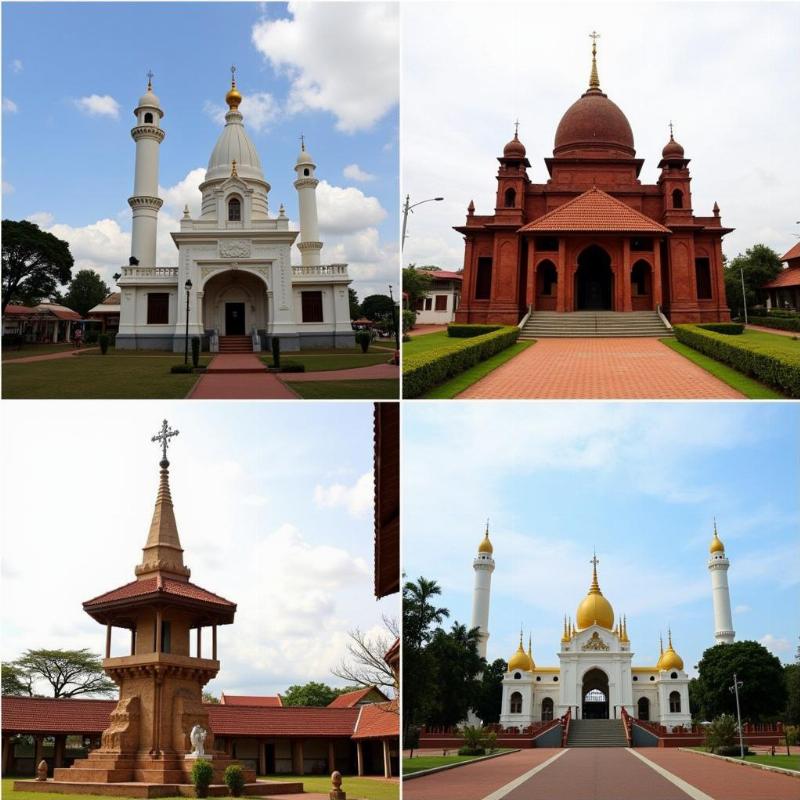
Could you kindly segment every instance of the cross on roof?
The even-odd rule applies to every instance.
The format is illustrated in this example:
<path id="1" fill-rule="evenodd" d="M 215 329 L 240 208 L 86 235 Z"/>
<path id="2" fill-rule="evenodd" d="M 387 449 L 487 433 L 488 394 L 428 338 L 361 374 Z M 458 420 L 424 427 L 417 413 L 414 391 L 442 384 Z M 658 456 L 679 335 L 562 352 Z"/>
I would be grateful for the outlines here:
<path id="1" fill-rule="evenodd" d="M 599 37 L 600 39 L 600 34 L 595 31 L 593 31 L 589 36 L 593 41 L 593 48 L 596 47 L 596 41 Z"/>
<path id="2" fill-rule="evenodd" d="M 599 561 L 596 556 L 596 552 L 594 555 L 593 553 L 593 559 L 591 559 L 589 563 L 593 564 L 595 568 Z"/>
<path id="3" fill-rule="evenodd" d="M 154 73 L 152 73 L 152 70 L 148 70 L 146 74 L 148 78 L 148 89 L 151 89 L 152 77 L 154 77 Z"/>
<path id="4" fill-rule="evenodd" d="M 232 84 L 236 85 L 235 84 L 235 77 L 237 70 L 236 65 L 231 65 L 230 69 L 232 76 Z"/>
<path id="5" fill-rule="evenodd" d="M 162 461 L 166 461 L 167 449 L 169 445 L 169 439 L 178 435 L 179 431 L 170 429 L 167 420 L 163 420 L 162 426 L 158 434 L 154 435 L 151 439 L 152 442 L 160 442 L 162 449 Z"/>
<path id="6" fill-rule="evenodd" d="M 518 130 L 520 122 L 519 123 L 518 117 L 514 124 L 515 126 L 515 137 L 519 136 L 518 135 Z"/>
<path id="7" fill-rule="evenodd" d="M 671 140 L 673 137 L 673 122 L 670 120 L 669 124 L 670 134 Z"/>
<path id="8" fill-rule="evenodd" d="M 299 136 L 301 143 L 301 151 L 303 151 L 305 150 L 304 145 L 304 134 L 301 133 L 300 138 Z"/>

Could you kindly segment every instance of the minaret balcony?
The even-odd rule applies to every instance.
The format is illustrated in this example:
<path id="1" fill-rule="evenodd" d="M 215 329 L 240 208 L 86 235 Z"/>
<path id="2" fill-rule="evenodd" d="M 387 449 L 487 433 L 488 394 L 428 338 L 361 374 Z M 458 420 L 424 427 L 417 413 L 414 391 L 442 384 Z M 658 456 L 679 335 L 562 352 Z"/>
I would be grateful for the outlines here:
<path id="1" fill-rule="evenodd" d="M 321 279 L 332 282 L 349 283 L 348 264 L 328 264 L 326 265 L 300 266 L 292 266 L 292 279 L 293 283 L 298 282 L 317 282 Z"/>
<path id="2" fill-rule="evenodd" d="M 122 275 L 118 282 L 119 286 L 130 285 L 140 283 L 172 285 L 177 285 L 178 279 L 178 267 L 153 267 L 131 266 L 122 266 L 121 271 Z"/>

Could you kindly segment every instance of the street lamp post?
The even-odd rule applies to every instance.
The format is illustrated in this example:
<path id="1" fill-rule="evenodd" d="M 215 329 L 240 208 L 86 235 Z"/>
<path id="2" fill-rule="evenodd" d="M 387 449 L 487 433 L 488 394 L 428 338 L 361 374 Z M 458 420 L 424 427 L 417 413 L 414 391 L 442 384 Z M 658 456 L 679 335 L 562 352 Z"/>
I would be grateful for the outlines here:
<path id="1" fill-rule="evenodd" d="M 740 752 L 741 758 L 744 759 L 744 750 L 742 729 L 738 689 L 742 687 L 743 682 L 737 679 L 736 673 L 733 674 L 734 681 L 733 685 L 729 687 L 729 690 L 735 694 L 736 702 L 737 718 L 739 734 Z"/>
<path id="2" fill-rule="evenodd" d="M 189 316 L 189 312 L 190 292 L 192 287 L 192 283 L 190 279 L 187 279 L 185 283 L 186 297 L 186 313 L 185 336 L 185 350 L 184 365 L 188 365 L 188 338 Z"/>
<path id="3" fill-rule="evenodd" d="M 393 298 L 392 287 L 393 286 L 389 285 L 390 298 L 392 303 L 392 317 L 394 329 L 396 346 L 397 352 L 399 358 L 400 346 L 399 322 L 396 318 L 395 306 Z"/>
<path id="4" fill-rule="evenodd" d="M 403 207 L 403 218 L 401 240 L 401 251 L 403 250 L 406 238 L 407 222 L 408 214 L 416 207 L 427 202 L 440 201 L 444 201 L 443 197 L 430 198 L 413 204 L 410 203 L 410 195 L 407 194 Z"/>

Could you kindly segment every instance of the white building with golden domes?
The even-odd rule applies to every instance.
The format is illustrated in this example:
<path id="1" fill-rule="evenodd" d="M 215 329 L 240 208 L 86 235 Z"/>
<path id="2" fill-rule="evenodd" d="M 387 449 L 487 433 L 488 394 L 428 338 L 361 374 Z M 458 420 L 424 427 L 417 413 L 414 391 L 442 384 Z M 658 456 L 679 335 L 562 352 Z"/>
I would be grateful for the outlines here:
<path id="1" fill-rule="evenodd" d="M 598 558 L 592 558 L 592 577 L 588 593 L 579 603 L 574 620 L 565 616 L 557 666 L 536 665 L 530 635 L 526 652 L 521 631 L 518 648 L 511 657 L 503 681 L 501 725 L 521 729 L 535 722 L 551 720 L 571 710 L 573 719 L 619 719 L 623 708 L 633 717 L 658 723 L 670 729 L 691 724 L 688 687 L 689 677 L 669 631 L 666 649 L 661 642 L 659 659 L 654 666 L 634 666 L 626 616 L 616 617 L 612 606 L 601 590 L 597 570 Z M 481 629 L 482 654 L 485 658 L 488 625 L 491 575 L 496 569 L 488 525 L 474 562 L 475 578 L 472 626 Z M 717 640 L 732 641 L 733 635 L 726 573 L 728 565 L 715 525 L 710 552 Z"/>

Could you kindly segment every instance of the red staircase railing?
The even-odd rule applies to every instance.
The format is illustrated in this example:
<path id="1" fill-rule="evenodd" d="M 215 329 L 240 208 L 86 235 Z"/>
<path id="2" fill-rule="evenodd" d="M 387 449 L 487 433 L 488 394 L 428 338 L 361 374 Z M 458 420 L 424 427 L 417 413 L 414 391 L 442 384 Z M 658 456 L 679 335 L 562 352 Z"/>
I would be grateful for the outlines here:
<path id="1" fill-rule="evenodd" d="M 632 738 L 631 721 L 630 716 L 627 711 L 624 705 L 621 709 L 621 716 L 623 723 L 626 738 L 628 747 L 631 748 L 633 747 Z"/>
<path id="2" fill-rule="evenodd" d="M 570 706 L 564 715 L 560 719 L 562 726 L 562 735 L 561 748 L 566 747 L 566 743 L 567 743 L 572 710 Z"/>

